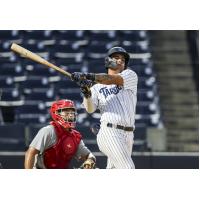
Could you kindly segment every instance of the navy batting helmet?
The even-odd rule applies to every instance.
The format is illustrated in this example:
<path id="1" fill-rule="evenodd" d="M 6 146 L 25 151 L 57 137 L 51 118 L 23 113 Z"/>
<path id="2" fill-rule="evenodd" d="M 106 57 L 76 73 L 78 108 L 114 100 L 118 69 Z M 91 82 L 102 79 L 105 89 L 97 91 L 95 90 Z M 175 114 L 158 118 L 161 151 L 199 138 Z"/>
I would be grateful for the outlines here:
<path id="1" fill-rule="evenodd" d="M 129 63 L 130 56 L 124 48 L 120 47 L 114 47 L 109 50 L 107 55 L 109 56 L 107 57 L 110 57 L 114 54 L 116 53 L 124 55 L 125 59 L 125 67 L 129 66 L 128 65 L 128 61 Z"/>

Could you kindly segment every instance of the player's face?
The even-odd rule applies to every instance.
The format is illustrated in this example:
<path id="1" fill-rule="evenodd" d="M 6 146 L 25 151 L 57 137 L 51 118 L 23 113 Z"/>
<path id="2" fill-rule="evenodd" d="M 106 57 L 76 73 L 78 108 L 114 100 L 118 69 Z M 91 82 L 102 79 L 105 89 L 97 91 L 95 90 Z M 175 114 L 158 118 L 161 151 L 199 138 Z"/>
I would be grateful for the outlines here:
<path id="1" fill-rule="evenodd" d="M 114 59 L 115 60 L 117 64 L 117 68 L 116 69 L 120 71 L 120 72 L 124 70 L 125 66 L 125 57 L 122 55 L 117 53 L 112 55 L 112 59 Z"/>
<path id="2" fill-rule="evenodd" d="M 66 108 L 58 110 L 58 114 L 67 122 L 75 122 L 76 120 L 76 114 L 75 109 L 71 108 Z"/>

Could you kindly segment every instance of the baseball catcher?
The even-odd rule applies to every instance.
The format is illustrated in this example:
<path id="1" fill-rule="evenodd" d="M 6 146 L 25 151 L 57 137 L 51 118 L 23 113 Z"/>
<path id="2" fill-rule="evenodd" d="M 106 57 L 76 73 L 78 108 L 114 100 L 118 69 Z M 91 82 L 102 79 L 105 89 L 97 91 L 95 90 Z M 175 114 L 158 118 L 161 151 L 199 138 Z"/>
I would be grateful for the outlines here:
<path id="1" fill-rule="evenodd" d="M 39 169 L 64 169 L 69 168 L 70 161 L 74 158 L 84 162 L 80 168 L 87 169 L 91 169 L 95 168 L 96 158 L 91 152 L 85 145 L 83 141 L 80 133 L 75 129 L 76 121 L 76 109 L 73 101 L 69 100 L 60 100 L 53 103 L 50 109 L 50 113 L 53 120 L 49 123 L 51 124 L 42 128 L 41 128 L 31 143 L 28 149 L 25 154 L 25 169 L 30 169 L 34 168 Z"/>

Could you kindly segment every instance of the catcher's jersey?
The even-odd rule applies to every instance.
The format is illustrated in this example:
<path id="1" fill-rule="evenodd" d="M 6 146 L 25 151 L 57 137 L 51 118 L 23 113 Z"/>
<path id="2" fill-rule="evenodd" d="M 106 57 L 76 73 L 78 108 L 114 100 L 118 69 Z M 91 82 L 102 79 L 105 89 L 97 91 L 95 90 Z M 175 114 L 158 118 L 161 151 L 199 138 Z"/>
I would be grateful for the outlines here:
<path id="1" fill-rule="evenodd" d="M 45 127 L 41 128 L 33 140 L 30 145 L 30 147 L 34 147 L 36 149 L 40 151 L 40 152 L 36 160 L 35 166 L 36 165 L 40 168 L 45 168 L 43 161 L 43 155 L 42 155 L 45 150 L 52 146 L 56 143 L 57 137 L 53 126 L 51 125 L 49 125 Z M 73 155 L 77 158 L 79 158 L 81 156 L 85 156 L 92 152 L 85 146 L 84 142 L 81 140 L 79 144 L 78 149 L 75 155 Z"/>
<path id="2" fill-rule="evenodd" d="M 91 89 L 92 93 L 92 100 L 96 108 L 100 110 L 101 114 L 101 123 L 103 122 L 107 122 L 111 123 L 125 126 L 134 127 L 135 121 L 135 114 L 137 99 L 137 87 L 138 79 L 137 74 L 133 71 L 129 69 L 127 69 L 122 72 L 118 74 L 123 77 L 124 83 L 125 84 L 121 87 L 116 85 L 110 85 L 98 84 L 94 85 Z"/>

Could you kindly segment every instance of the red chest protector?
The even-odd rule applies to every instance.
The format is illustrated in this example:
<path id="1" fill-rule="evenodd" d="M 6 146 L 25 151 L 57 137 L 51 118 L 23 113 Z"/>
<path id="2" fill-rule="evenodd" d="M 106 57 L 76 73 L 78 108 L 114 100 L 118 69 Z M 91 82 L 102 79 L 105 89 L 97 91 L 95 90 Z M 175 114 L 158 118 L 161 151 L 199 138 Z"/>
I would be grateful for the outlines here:
<path id="1" fill-rule="evenodd" d="M 69 167 L 69 164 L 72 158 L 75 154 L 77 150 L 79 143 L 82 138 L 81 134 L 77 131 L 76 130 L 72 130 L 69 132 L 68 132 L 62 128 L 63 127 L 56 122 L 51 122 L 51 126 L 52 124 L 54 126 L 57 137 L 57 141 L 56 144 L 44 151 L 44 157 L 43 155 L 44 160 L 44 164 L 46 168 L 53 169 L 64 169 Z"/>

